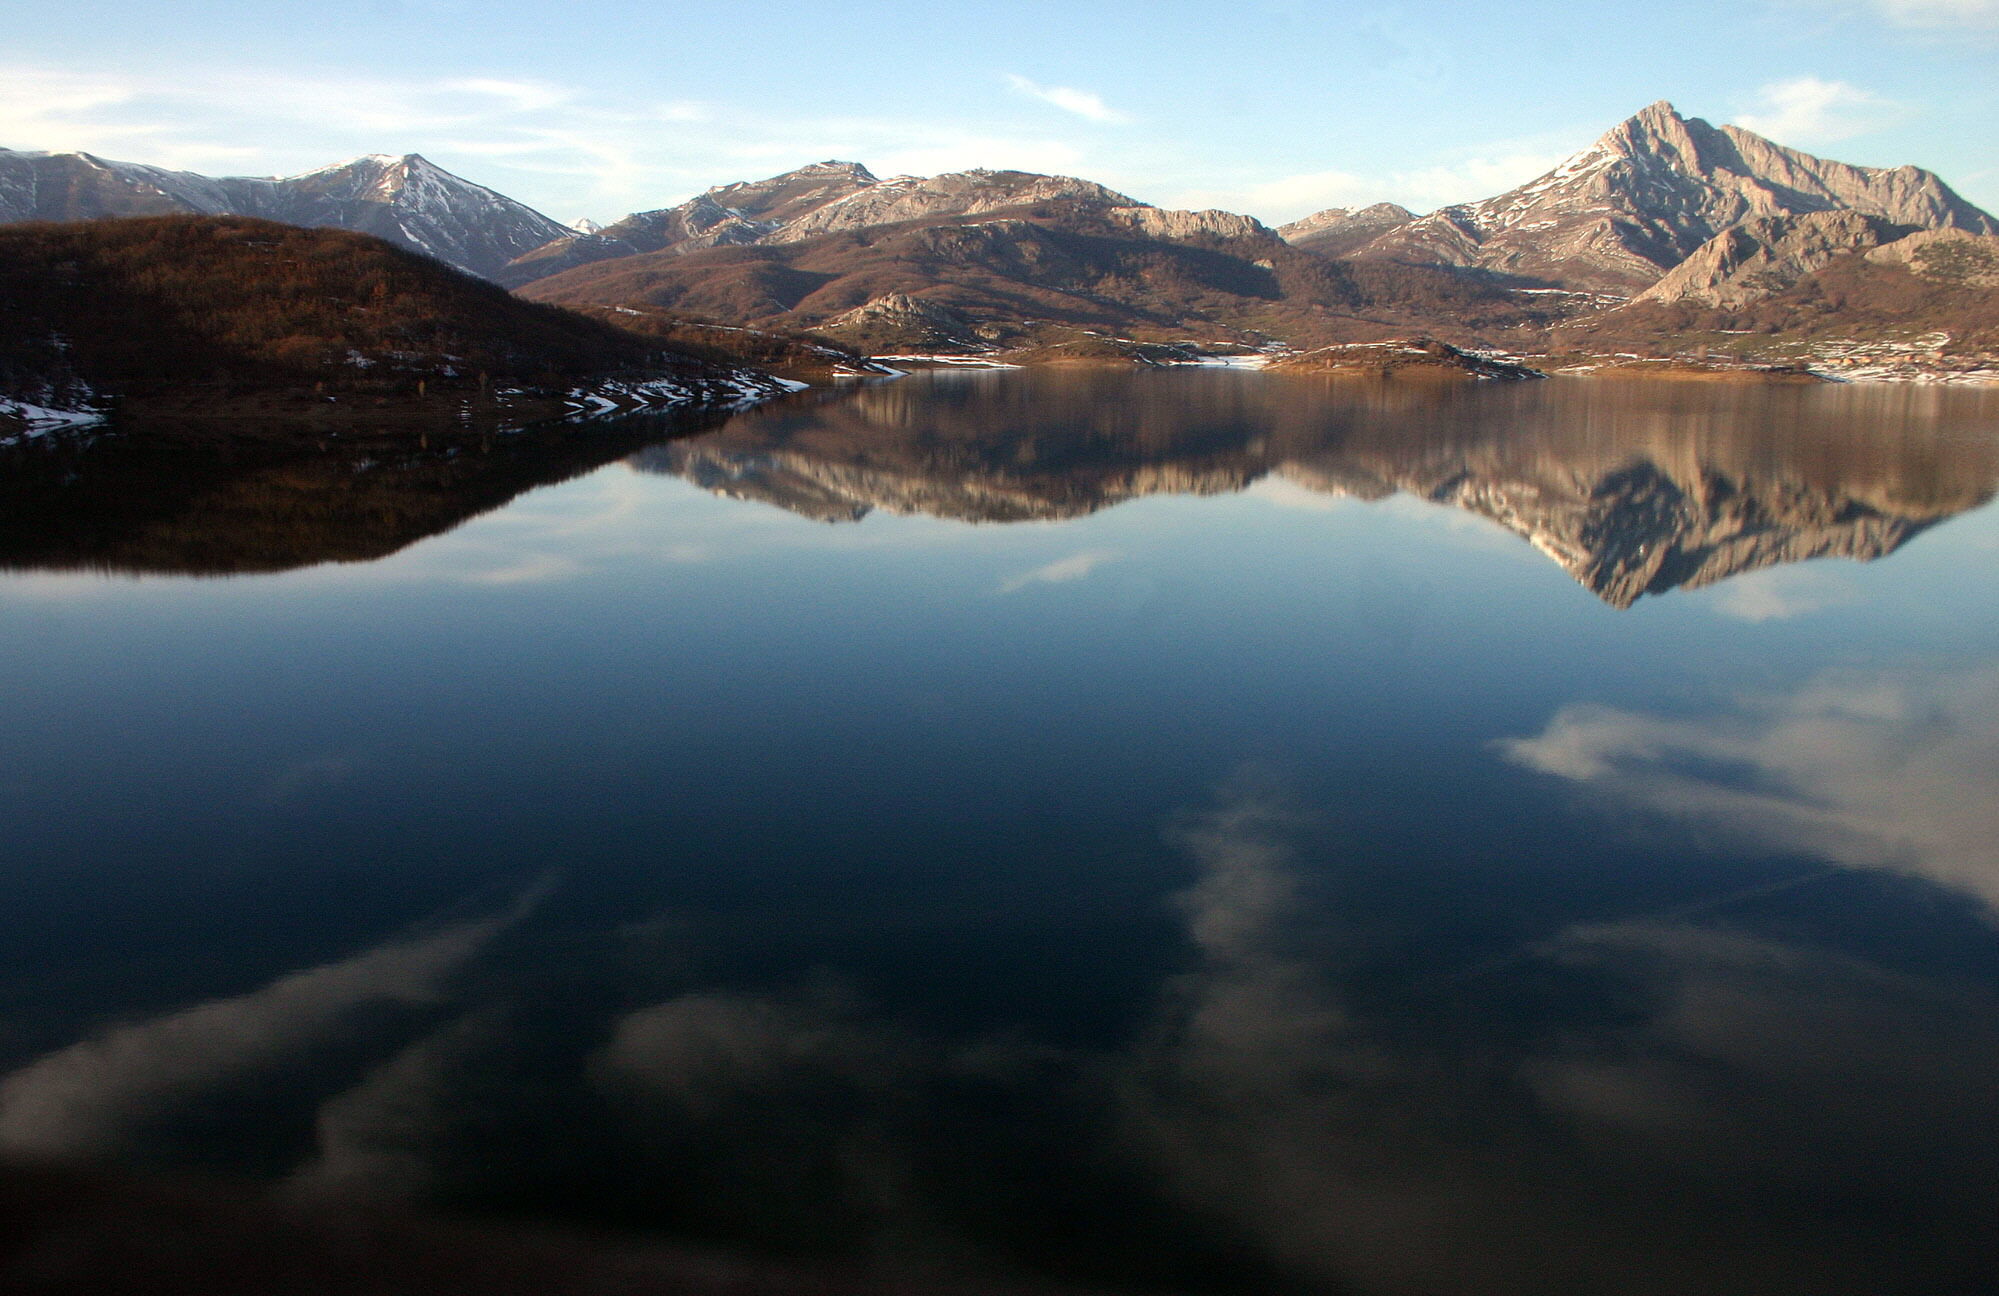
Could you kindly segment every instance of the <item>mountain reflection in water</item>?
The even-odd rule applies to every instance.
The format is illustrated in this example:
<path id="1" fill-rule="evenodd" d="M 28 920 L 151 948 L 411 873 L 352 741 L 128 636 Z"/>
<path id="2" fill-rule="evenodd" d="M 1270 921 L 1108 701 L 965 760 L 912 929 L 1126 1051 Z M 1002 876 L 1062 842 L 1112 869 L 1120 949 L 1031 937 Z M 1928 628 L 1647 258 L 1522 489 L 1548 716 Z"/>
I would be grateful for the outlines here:
<path id="1" fill-rule="evenodd" d="M 382 437 L 349 436 L 311 447 L 247 438 L 179 439 L 109 435 L 68 442 L 57 437 L 0 452 L 0 570 L 78 570 L 136 574 L 231 575 L 280 572 L 321 563 L 373 562 L 500 506 L 524 492 L 592 471 L 659 440 L 717 425 L 725 414 L 641 415 L 589 426 L 563 424 L 473 437 L 446 423 L 428 437 L 406 428 Z"/>
<path id="2" fill-rule="evenodd" d="M 1326 495 L 1376 500 L 1398 492 L 1463 508 L 1521 534 L 1611 605 L 1626 608 L 1643 595 L 1705 585 L 1765 566 L 1831 556 L 1866 560 L 1889 554 L 1929 525 L 1989 501 L 1999 480 L 1999 442 L 1960 433 L 1990 427 L 1999 401 L 1932 389 L 1767 388 L 1629 381 L 1560 381 L 1427 390 L 1264 375 L 1068 373 L 978 376 L 946 386 L 878 386 L 813 409 L 776 408 L 737 419 L 719 434 L 642 451 L 637 465 L 829 522 L 856 521 L 876 510 L 994 523 L 1071 518 L 1145 495 L 1234 493 L 1266 479 Z"/>
<path id="3" fill-rule="evenodd" d="M 1562 381 L 1435 390 L 1343 384 L 1263 374 L 1052 372 L 945 376 L 793 400 L 733 418 L 720 432 L 695 436 L 703 422 L 652 417 L 415 449 L 402 445 L 285 455 L 104 442 L 18 450 L 0 473 L 0 567 L 227 574 L 376 559 L 540 486 L 637 452 L 634 465 L 827 522 L 856 522 L 875 510 L 989 523 L 1069 519 L 1147 495 L 1235 493 L 1257 484 L 1374 501 L 1399 492 L 1464 509 L 1523 536 L 1612 606 L 1805 558 L 1886 556 L 1929 526 L 1988 501 L 1999 482 L 1999 443 L 1963 432 L 1989 426 L 1995 402 L 1971 393 L 1915 388 L 1764 388 L 1626 381 Z"/>

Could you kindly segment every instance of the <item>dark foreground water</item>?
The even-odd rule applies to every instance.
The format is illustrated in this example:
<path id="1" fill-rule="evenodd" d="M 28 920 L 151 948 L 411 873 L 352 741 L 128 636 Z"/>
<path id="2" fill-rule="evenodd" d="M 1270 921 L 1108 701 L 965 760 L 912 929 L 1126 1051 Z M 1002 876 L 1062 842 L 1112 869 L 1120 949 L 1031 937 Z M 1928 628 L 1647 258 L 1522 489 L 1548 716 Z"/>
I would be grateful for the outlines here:
<path id="1" fill-rule="evenodd" d="M 1900 388 L 1739 389 L 1573 382 L 1416 394 L 1208 370 L 1127 375 L 947 374 L 769 407 L 684 440 L 659 425 L 297 462 L 255 453 L 37 447 L 0 464 L 0 1154 L 256 1179 L 291 1199 L 358 1197 L 881 1272 L 1147 1292 L 1919 1294 L 1992 1291 L 1999 1264 L 1999 395 Z"/>

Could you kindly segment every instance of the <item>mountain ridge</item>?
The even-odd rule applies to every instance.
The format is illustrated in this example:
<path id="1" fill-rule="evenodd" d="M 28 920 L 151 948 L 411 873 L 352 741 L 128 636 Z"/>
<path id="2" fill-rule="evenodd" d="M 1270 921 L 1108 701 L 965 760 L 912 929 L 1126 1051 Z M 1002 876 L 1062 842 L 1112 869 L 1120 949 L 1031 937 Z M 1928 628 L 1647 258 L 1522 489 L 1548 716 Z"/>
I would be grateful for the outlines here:
<path id="1" fill-rule="evenodd" d="M 507 196 L 459 177 L 418 154 L 370 154 L 284 177 L 210 177 L 137 163 L 114 162 L 88 153 L 22 152 L 0 148 L 0 224 L 165 215 L 245 216 L 312 228 L 341 228 L 374 235 L 488 279 L 520 255 L 576 232 Z"/>
<path id="2" fill-rule="evenodd" d="M 1451 205 L 1394 227 L 1349 255 L 1455 266 L 1575 289 L 1626 293 L 1650 285 L 1719 233 L 1748 219 L 1845 209 L 1915 228 L 1960 228 L 1976 233 L 1999 233 L 1999 221 L 1958 196 L 1940 177 L 1916 167 L 1870 168 L 1814 157 L 1730 124 L 1715 128 L 1701 119 L 1684 117 L 1663 99 L 1627 119 L 1538 178 L 1488 199 Z"/>

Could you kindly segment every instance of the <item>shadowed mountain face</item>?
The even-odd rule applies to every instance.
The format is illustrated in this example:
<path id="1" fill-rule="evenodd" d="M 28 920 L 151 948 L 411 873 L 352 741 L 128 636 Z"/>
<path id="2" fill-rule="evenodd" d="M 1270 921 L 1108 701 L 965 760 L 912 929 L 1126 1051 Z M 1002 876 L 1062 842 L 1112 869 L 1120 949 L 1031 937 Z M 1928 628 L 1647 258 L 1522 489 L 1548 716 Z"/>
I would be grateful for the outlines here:
<path id="1" fill-rule="evenodd" d="M 638 466 L 828 522 L 856 521 L 875 510 L 989 522 L 1063 519 L 1156 494 L 1228 494 L 1268 479 L 1324 495 L 1379 499 L 1399 492 L 1468 510 L 1523 536 L 1611 606 L 1777 564 L 1833 555 L 1866 561 L 1892 552 L 1925 528 L 1988 500 L 1999 483 L 1999 442 L 1936 419 L 1941 407 L 1971 408 L 1934 391 L 1731 390 L 1639 383 L 1554 383 L 1445 392 L 1366 388 L 1269 374 L 1008 374 L 970 381 L 889 384 L 814 407 L 790 406 L 740 417 L 719 433 L 655 447 L 638 455 Z"/>

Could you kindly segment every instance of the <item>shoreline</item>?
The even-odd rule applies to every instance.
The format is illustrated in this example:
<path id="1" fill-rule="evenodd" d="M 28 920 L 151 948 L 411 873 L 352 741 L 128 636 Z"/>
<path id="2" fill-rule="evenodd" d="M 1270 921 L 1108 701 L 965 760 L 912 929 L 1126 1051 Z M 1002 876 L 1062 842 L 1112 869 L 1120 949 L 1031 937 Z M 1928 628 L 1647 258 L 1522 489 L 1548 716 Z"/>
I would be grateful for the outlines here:
<path id="1" fill-rule="evenodd" d="M 117 403 L 53 405 L 0 397 L 0 447 L 17 447 L 52 436 L 123 429 L 168 430 L 194 425 L 218 425 L 239 435 L 253 428 L 308 437 L 339 437 L 344 433 L 402 430 L 427 435 L 446 431 L 475 435 L 507 434 L 550 424 L 586 424 L 633 415 L 733 411 L 808 389 L 811 384 L 746 368 L 711 375 L 669 374 L 640 378 L 609 378 L 560 390 L 502 386 L 486 392 L 409 397 L 327 394 L 298 386 L 234 392 L 203 400 L 186 391 L 171 395 L 141 395 Z"/>

